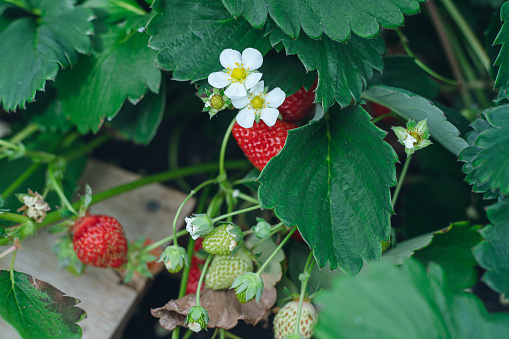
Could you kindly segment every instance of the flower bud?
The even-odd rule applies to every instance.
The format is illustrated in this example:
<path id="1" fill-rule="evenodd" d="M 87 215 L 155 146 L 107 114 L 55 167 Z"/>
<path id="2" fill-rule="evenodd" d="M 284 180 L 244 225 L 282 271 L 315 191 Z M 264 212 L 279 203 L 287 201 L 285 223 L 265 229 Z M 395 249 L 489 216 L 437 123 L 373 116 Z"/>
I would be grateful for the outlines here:
<path id="1" fill-rule="evenodd" d="M 196 214 L 185 218 L 186 225 L 186 229 L 190 234 L 193 239 L 194 240 L 211 232 L 214 228 L 212 219 L 208 215 L 204 214 Z"/>
<path id="2" fill-rule="evenodd" d="M 259 302 L 264 288 L 264 284 L 262 278 L 258 274 L 251 272 L 247 272 L 237 277 L 230 288 L 235 288 L 235 292 L 240 303 L 244 304 L 256 298 L 256 301 Z"/>
<path id="3" fill-rule="evenodd" d="M 185 322 L 188 325 L 189 329 L 197 333 L 204 329 L 206 329 L 208 324 L 209 318 L 207 310 L 203 307 L 199 306 L 192 306 L 189 311 L 187 316 Z"/>
<path id="4" fill-rule="evenodd" d="M 262 239 L 266 238 L 270 236 L 271 225 L 264 220 L 260 218 L 257 218 L 258 223 L 254 226 L 252 227 L 252 231 L 253 231 L 257 238 Z"/>
<path id="5" fill-rule="evenodd" d="M 187 253 L 185 249 L 177 245 L 173 245 L 166 248 L 158 261 L 159 262 L 164 262 L 165 266 L 170 273 L 176 273 L 180 271 L 185 266 L 183 265 L 189 266 L 189 259 Z"/>

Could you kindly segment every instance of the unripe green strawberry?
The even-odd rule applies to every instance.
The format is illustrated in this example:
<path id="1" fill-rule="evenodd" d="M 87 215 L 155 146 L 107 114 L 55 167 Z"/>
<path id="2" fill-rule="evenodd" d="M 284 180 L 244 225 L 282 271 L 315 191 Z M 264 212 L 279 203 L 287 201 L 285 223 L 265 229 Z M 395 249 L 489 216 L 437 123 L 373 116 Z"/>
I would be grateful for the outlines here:
<path id="1" fill-rule="evenodd" d="M 274 339 L 282 339 L 294 333 L 296 321 L 299 302 L 297 301 L 291 301 L 282 308 L 280 310 L 275 317 L 273 322 L 274 328 Z M 302 306 L 300 319 L 299 334 L 305 339 L 310 339 L 312 336 L 314 328 L 318 320 L 318 316 L 314 307 L 311 303 L 304 301 Z"/>
<path id="2" fill-rule="evenodd" d="M 188 325 L 189 329 L 195 332 L 199 332 L 204 329 L 206 329 L 208 324 L 209 318 L 207 310 L 203 307 L 199 306 L 192 306 L 189 311 L 187 316 L 185 322 Z"/>
<path id="3" fill-rule="evenodd" d="M 264 283 L 261 277 L 256 273 L 250 272 L 246 272 L 241 275 L 235 279 L 231 287 L 235 289 L 235 291 L 238 301 L 242 304 L 249 302 L 256 298 L 256 301 L 259 302 L 264 288 Z"/>
<path id="4" fill-rule="evenodd" d="M 243 292 L 238 292 L 239 287 L 235 288 L 235 292 L 238 300 L 241 304 L 244 304 L 253 300 L 254 300 L 255 297 L 253 296 L 249 299 L 247 299 L 246 294 L 246 290 L 242 291 Z"/>
<path id="5" fill-rule="evenodd" d="M 211 232 L 207 234 L 204 238 L 202 245 L 203 248 L 207 253 L 215 255 L 230 255 L 237 246 L 238 245 L 237 238 L 241 232 L 239 227 L 227 224 L 224 224 L 217 227 Z"/>
<path id="6" fill-rule="evenodd" d="M 252 272 L 253 268 L 253 263 L 246 250 L 241 248 L 234 256 L 214 256 L 206 275 L 205 280 L 206 288 L 215 290 L 228 289 L 237 277 L 246 272 Z"/>

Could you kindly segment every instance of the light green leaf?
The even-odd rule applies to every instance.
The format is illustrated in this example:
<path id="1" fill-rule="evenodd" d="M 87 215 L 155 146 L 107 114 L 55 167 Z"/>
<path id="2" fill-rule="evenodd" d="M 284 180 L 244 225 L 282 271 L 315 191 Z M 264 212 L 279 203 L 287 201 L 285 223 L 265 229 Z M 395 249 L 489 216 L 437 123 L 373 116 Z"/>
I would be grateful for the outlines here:
<path id="1" fill-rule="evenodd" d="M 99 35 L 92 55 L 83 59 L 76 67 L 62 72 L 55 84 L 58 94 L 57 98 L 60 103 L 56 107 L 67 113 L 80 132 L 85 133 L 90 130 L 97 132 L 106 118 L 111 119 L 118 113 L 127 98 L 135 104 L 144 96 L 148 89 L 154 93 L 158 93 L 161 80 L 161 72 L 152 63 L 157 52 L 147 47 L 148 35 L 134 31 L 126 31 L 120 26 L 98 26 Z"/>
<path id="2" fill-rule="evenodd" d="M 138 16 L 144 16 L 146 13 L 137 3 L 135 0 L 87 0 L 83 5 L 83 7 L 91 8 L 96 14 L 99 19 L 106 23 L 113 23 L 133 17 Z"/>
<path id="3" fill-rule="evenodd" d="M 89 9 L 74 6 L 74 2 L 65 0 L 32 0 L 27 2 L 37 17 L 22 17 L 14 21 L 4 30 L 0 34 L 0 45 L 2 49 L 0 56 L 0 104 L 7 110 L 14 110 L 18 107 L 24 108 L 27 101 L 33 101 L 37 90 L 44 90 L 46 80 L 53 80 L 56 76 L 59 69 L 76 64 L 78 60 L 78 53 L 88 54 L 91 48 L 90 35 L 93 34 L 92 13 Z"/>
<path id="4" fill-rule="evenodd" d="M 394 266 L 385 262 L 370 265 L 366 273 L 354 279 L 341 275 L 334 281 L 332 289 L 324 291 L 314 299 L 322 310 L 314 334 L 317 339 L 370 338 L 412 339 L 429 338 L 466 338 L 502 338 L 509 337 L 509 314 L 489 314 L 480 300 L 474 295 L 464 292 L 454 292 L 442 268 L 436 264 L 430 264 L 427 271 L 422 264 L 414 260 L 409 260 L 402 266 Z"/>
<path id="5" fill-rule="evenodd" d="M 166 97 L 166 93 L 164 81 L 159 94 L 148 93 L 137 105 L 133 105 L 129 102 L 125 102 L 117 117 L 111 121 L 111 125 L 124 137 L 140 144 L 148 145 L 154 137 L 160 124 L 164 113 Z"/>
<path id="6" fill-rule="evenodd" d="M 435 231 L 430 233 L 424 234 L 401 242 L 397 242 L 395 247 L 391 248 L 382 254 L 381 260 L 389 262 L 396 265 L 400 265 L 404 263 L 405 260 L 413 256 L 416 250 L 423 248 L 429 245 L 435 235 Z"/>
<path id="7" fill-rule="evenodd" d="M 483 275 L 482 280 L 495 291 L 502 293 L 507 297 L 509 294 L 509 257 L 507 254 L 509 251 L 509 202 L 500 202 L 488 207 L 486 211 L 488 218 L 492 224 L 488 225 L 481 230 L 481 234 L 484 240 L 475 247 L 473 252 L 477 261 L 483 268 L 487 270 Z"/>
<path id="8" fill-rule="evenodd" d="M 82 329 L 75 323 L 84 319 L 86 315 L 85 311 L 74 306 L 81 301 L 73 297 L 65 296 L 63 292 L 46 282 L 24 273 L 14 271 L 12 278 L 9 271 L 3 270 L 0 274 L 0 315 L 16 329 L 22 337 L 27 339 L 36 338 L 63 338 L 68 339 L 81 337 Z"/>
<path id="9" fill-rule="evenodd" d="M 404 24 L 404 14 L 410 15 L 417 14 L 420 10 L 419 4 L 426 0 L 380 0 L 376 1 L 362 0 L 351 1 L 347 0 L 337 0 L 333 1 L 315 0 L 302 1 L 296 0 L 222 0 L 225 7 L 236 17 L 243 15 L 254 27 L 261 28 L 265 22 L 268 14 L 287 35 L 293 38 L 299 37 L 301 27 L 306 35 L 316 39 L 321 38 L 323 32 L 335 41 L 347 41 L 351 31 L 364 38 L 373 38 L 378 34 L 380 25 L 386 28 L 397 28 Z"/>
<path id="10" fill-rule="evenodd" d="M 475 140 L 475 144 L 478 148 L 471 150 L 475 155 L 471 161 L 472 168 L 468 180 L 475 182 L 494 191 L 498 190 L 505 195 L 509 194 L 509 105 L 504 105 L 484 111 L 482 114 L 486 119 L 489 124 L 489 128 L 487 128 L 478 135 Z M 469 160 L 469 153 L 463 154 L 462 152 L 461 161 Z"/>
<path id="11" fill-rule="evenodd" d="M 497 58 L 494 65 L 500 66 L 496 77 L 495 84 L 495 88 L 501 88 L 500 92 L 509 98 L 509 44 L 507 43 L 509 40 L 509 23 L 506 21 L 509 21 L 509 3 L 505 2 L 502 6 L 500 13 L 500 17 L 503 24 L 493 44 L 494 45 L 502 45 Z"/>
<path id="12" fill-rule="evenodd" d="M 86 266 L 78 258 L 74 249 L 73 242 L 69 235 L 67 234 L 59 239 L 55 245 L 51 248 L 53 252 L 56 256 L 58 260 L 58 267 L 66 269 L 72 274 L 78 276 L 82 274 Z M 68 230 L 69 225 L 67 225 Z M 61 211 L 62 209 L 58 210 Z"/>
<path id="13" fill-rule="evenodd" d="M 367 261 L 379 260 L 381 252 L 381 240 L 388 240 L 390 229 L 390 216 L 393 212 L 391 206 L 390 187 L 396 185 L 395 170 L 396 155 L 391 147 L 382 140 L 386 134 L 369 122 L 370 116 L 360 107 L 349 107 L 342 110 L 334 108 L 321 120 L 290 131 L 286 144 L 280 154 L 269 161 L 258 180 L 261 184 L 259 190 L 259 200 L 264 208 L 274 208 L 277 216 L 287 225 L 298 225 L 299 231 L 310 246 L 320 267 L 329 263 L 330 269 L 340 268 L 350 274 L 357 274 L 363 266 L 363 259 Z"/>
<path id="14" fill-rule="evenodd" d="M 267 53 L 270 49 L 268 39 L 263 37 L 263 31 L 252 28 L 244 19 L 235 20 L 223 6 L 219 0 L 156 0 L 153 5 L 154 10 L 159 13 L 150 22 L 147 27 L 147 33 L 151 35 L 150 46 L 159 51 L 156 58 L 156 65 L 164 70 L 173 71 L 173 79 L 184 81 L 190 80 L 195 81 L 207 78 L 209 74 L 222 69 L 219 59 L 220 53 L 225 49 L 230 48 L 242 52 L 245 48 L 250 47 L 257 49 L 263 54 Z"/>
<path id="15" fill-rule="evenodd" d="M 429 100 L 404 90 L 385 86 L 374 86 L 365 91 L 361 96 L 367 100 L 372 101 L 389 108 L 396 113 L 405 119 L 411 119 L 418 121 L 426 119 L 431 137 L 452 153 L 458 155 L 462 150 L 468 146 L 467 142 L 459 136 L 459 132 L 457 128 L 446 119 L 443 112 Z"/>
<path id="16" fill-rule="evenodd" d="M 381 71 L 383 67 L 382 55 L 385 50 L 384 40 L 380 38 L 366 40 L 352 34 L 347 44 L 336 42 L 325 36 L 320 40 L 314 40 L 306 36 L 300 36 L 296 41 L 287 36 L 281 31 L 277 29 L 270 34 L 270 41 L 273 46 L 282 42 L 288 54 L 297 54 L 307 70 L 317 70 L 319 78 L 315 101 L 321 103 L 326 111 L 336 101 L 343 107 L 350 105 L 352 98 L 357 102 L 360 98 L 363 88 L 373 75 L 373 69 Z"/>

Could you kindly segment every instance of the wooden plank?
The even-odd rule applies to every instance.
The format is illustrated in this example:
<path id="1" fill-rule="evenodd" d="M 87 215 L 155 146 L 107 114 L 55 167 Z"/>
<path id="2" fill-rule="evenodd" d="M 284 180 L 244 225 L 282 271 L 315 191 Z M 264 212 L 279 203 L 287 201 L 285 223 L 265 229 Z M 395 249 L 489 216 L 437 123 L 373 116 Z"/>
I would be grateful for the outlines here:
<path id="1" fill-rule="evenodd" d="M 79 323 L 83 329 L 83 338 L 88 339 L 110 338 L 118 329 L 137 301 L 147 282 L 145 278 L 139 277 L 129 286 L 122 284 L 120 275 L 113 270 L 89 267 L 82 276 L 76 277 L 57 266 L 57 260 L 50 248 L 61 235 L 49 233 L 43 230 L 34 237 L 23 241 L 23 251 L 18 252 L 15 265 L 17 271 L 28 273 L 55 286 L 66 294 L 82 300 L 78 306 L 87 311 L 87 318 Z M 125 229 L 128 239 L 132 241 L 141 236 L 154 239 L 160 239 L 171 234 L 171 225 L 176 212 L 186 195 L 159 184 L 151 184 L 92 206 L 90 212 L 94 214 L 106 214 L 116 217 Z M 89 164 L 82 181 L 89 184 L 96 193 L 121 184 L 139 179 L 141 176 L 93 159 Z M 0 318 L 0 338 L 21 338 L 12 327 Z M 184 217 L 192 212 L 194 201 L 189 201 L 183 209 L 178 225 L 179 230 L 183 225 Z M 10 257 L 0 259 L 0 269 L 9 269 Z"/>

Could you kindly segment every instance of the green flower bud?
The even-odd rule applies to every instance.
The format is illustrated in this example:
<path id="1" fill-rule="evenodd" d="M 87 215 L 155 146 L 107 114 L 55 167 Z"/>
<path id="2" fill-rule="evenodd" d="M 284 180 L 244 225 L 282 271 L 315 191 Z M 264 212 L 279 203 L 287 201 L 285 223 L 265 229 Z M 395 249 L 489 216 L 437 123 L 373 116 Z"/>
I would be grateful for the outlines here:
<path id="1" fill-rule="evenodd" d="M 168 246 L 162 254 L 158 262 L 164 262 L 165 266 L 170 273 L 176 273 L 183 269 L 184 265 L 189 266 L 189 259 L 187 253 L 185 249 L 177 245 L 171 245 L 173 246 Z"/>
<path id="2" fill-rule="evenodd" d="M 262 239 L 266 238 L 270 236 L 271 225 L 264 220 L 260 218 L 257 218 L 258 223 L 250 229 L 253 231 L 257 238 Z"/>
<path id="3" fill-rule="evenodd" d="M 214 228 L 212 219 L 208 215 L 204 214 L 196 214 L 185 218 L 186 225 L 186 229 L 190 234 L 193 239 L 194 240 L 211 232 Z"/>

